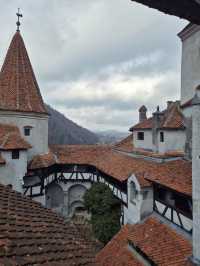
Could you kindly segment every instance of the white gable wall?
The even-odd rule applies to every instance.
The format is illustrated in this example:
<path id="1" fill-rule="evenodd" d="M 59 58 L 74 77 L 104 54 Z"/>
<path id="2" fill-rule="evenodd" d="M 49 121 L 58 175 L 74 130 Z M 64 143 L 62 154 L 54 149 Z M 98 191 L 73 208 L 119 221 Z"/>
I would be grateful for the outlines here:
<path id="1" fill-rule="evenodd" d="M 0 123 L 8 124 L 12 124 L 16 125 L 19 129 L 21 133 L 22 138 L 26 140 L 32 145 L 32 149 L 28 150 L 28 160 L 29 160 L 35 155 L 40 154 L 44 154 L 48 152 L 48 116 L 44 114 L 40 114 L 22 113 L 18 112 L 0 111 Z M 30 136 L 25 136 L 24 133 L 24 127 L 26 126 L 30 126 L 32 127 Z"/>
<path id="2" fill-rule="evenodd" d="M 180 130 L 174 131 L 176 130 L 171 131 L 167 130 L 168 131 L 164 130 L 166 131 L 160 130 L 158 136 L 158 147 L 159 153 L 165 153 L 169 151 L 176 150 L 180 150 L 184 151 L 185 147 L 186 138 L 186 134 L 184 130 Z M 164 132 L 164 142 L 160 142 L 160 132 Z"/>
<path id="3" fill-rule="evenodd" d="M 135 148 L 139 148 L 153 150 L 152 135 L 152 130 L 137 130 L 139 131 L 135 131 L 133 132 L 134 146 Z M 137 137 L 137 133 L 139 132 L 144 132 L 144 140 L 138 140 Z"/>

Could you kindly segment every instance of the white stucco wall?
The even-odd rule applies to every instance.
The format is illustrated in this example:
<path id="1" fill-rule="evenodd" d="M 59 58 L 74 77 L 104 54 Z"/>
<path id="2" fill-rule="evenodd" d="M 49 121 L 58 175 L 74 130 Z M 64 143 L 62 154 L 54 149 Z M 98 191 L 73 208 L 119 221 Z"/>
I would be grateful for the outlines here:
<path id="1" fill-rule="evenodd" d="M 133 134 L 134 144 L 135 148 L 139 148 L 152 150 L 153 149 L 152 136 L 152 130 L 147 130 L 141 131 L 143 130 L 137 130 L 139 131 L 134 131 Z M 139 132 L 144 132 L 144 140 L 138 140 L 137 137 L 137 133 Z"/>
<path id="2" fill-rule="evenodd" d="M 28 160 L 30 160 L 34 155 L 39 154 L 44 154 L 48 152 L 48 115 L 23 113 L 4 111 L 0 111 L 0 123 L 8 124 L 12 124 L 16 125 L 20 129 L 21 135 L 21 136 L 31 144 L 33 148 L 28 151 Z M 24 136 L 24 127 L 26 126 L 32 126 L 31 132 L 30 136 Z"/>
<path id="3" fill-rule="evenodd" d="M 147 216 L 153 212 L 153 189 L 150 187 L 142 189 L 135 175 L 132 175 L 128 180 L 127 184 L 128 194 L 128 205 L 126 208 L 124 205 L 124 223 L 127 224 L 134 224 L 140 222 L 143 218 Z M 138 190 L 137 196 L 135 200 L 131 200 L 131 182 L 134 182 L 137 192 Z M 146 190 L 146 196 L 144 200 L 144 194 Z"/>
<path id="4" fill-rule="evenodd" d="M 12 159 L 12 152 L 10 151 L 2 151 L 1 153 L 2 157 L 6 160 L 6 164 L 5 165 L 0 167 L 0 183 L 7 185 L 11 184 L 12 185 L 14 190 L 21 192 L 23 192 L 22 187 L 23 182 L 23 178 L 25 174 L 27 171 L 27 151 L 20 151 L 20 155 L 19 159 Z"/>
<path id="5" fill-rule="evenodd" d="M 182 111 L 185 117 L 191 117 L 192 115 L 192 107 L 193 106 L 182 109 Z"/>
<path id="6" fill-rule="evenodd" d="M 200 30 L 191 35 L 183 41 L 182 46 L 182 60 L 181 81 L 181 103 L 183 103 L 190 99 L 194 96 L 195 91 L 195 87 L 200 84 Z"/>
<path id="7" fill-rule="evenodd" d="M 159 153 L 163 153 L 174 150 L 182 150 L 184 151 L 186 139 L 186 133 L 184 130 L 170 131 L 166 131 L 161 130 L 163 131 L 159 131 L 158 138 L 159 138 L 158 143 L 158 147 Z M 164 142 L 160 142 L 160 132 L 164 132 Z"/>

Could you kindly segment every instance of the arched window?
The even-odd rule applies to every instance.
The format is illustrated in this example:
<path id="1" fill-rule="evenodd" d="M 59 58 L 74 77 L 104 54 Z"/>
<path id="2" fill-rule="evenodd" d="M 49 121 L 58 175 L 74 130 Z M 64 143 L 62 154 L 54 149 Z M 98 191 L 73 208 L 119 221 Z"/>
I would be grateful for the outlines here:
<path id="1" fill-rule="evenodd" d="M 130 184 L 130 200 L 131 202 L 135 202 L 137 198 L 138 191 L 137 191 L 135 183 L 132 181 Z"/>

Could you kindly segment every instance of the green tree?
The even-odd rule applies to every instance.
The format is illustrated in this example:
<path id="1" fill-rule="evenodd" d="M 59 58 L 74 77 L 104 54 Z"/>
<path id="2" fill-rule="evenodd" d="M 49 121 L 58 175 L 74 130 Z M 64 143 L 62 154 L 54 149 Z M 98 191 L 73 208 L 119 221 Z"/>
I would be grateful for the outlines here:
<path id="1" fill-rule="evenodd" d="M 120 224 L 121 206 L 120 202 L 113 194 L 109 187 L 104 184 L 98 183 L 92 185 L 92 186 L 85 194 L 84 198 L 85 206 L 91 214 L 91 222 L 94 234 L 96 238 L 100 241 L 105 244 L 120 230 Z"/>

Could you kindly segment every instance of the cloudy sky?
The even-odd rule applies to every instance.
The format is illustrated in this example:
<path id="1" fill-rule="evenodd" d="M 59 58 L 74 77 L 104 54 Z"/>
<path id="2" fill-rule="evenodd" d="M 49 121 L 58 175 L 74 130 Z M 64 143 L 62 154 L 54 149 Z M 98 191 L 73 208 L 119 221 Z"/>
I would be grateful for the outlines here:
<path id="1" fill-rule="evenodd" d="M 33 1 L 29 0 L 0 0 L 1 11 L 0 20 L 1 29 L 0 34 L 0 64 L 2 64 L 7 49 L 15 29 L 17 7 L 21 7 L 23 15 L 21 31 L 45 102 L 51 105 L 79 124 L 92 130 L 101 130 L 114 129 L 125 131 L 138 120 L 138 109 L 143 103 L 148 107 L 149 113 L 155 109 L 157 105 L 164 107 L 167 100 L 179 99 L 180 85 L 181 43 L 176 35 L 187 23 L 186 21 L 164 15 L 148 8 L 127 0 L 37 0 Z"/>

